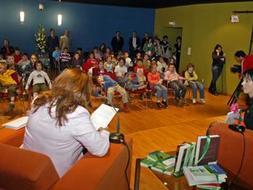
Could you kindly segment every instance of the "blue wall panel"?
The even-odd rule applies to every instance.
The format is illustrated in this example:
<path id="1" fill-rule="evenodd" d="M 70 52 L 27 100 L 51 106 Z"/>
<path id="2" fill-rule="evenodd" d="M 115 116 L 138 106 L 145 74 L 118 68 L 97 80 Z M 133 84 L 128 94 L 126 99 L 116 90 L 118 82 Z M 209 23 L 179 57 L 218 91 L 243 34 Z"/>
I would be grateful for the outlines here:
<path id="1" fill-rule="evenodd" d="M 36 50 L 35 47 L 34 36 L 39 24 L 43 24 L 47 29 L 51 28 L 55 28 L 58 36 L 62 34 L 65 29 L 67 29 L 71 32 L 72 50 L 78 47 L 82 47 L 86 51 L 103 42 L 110 44 L 111 38 L 118 29 L 122 34 L 125 40 L 124 50 L 128 48 L 128 40 L 132 31 L 136 31 L 141 38 L 144 32 L 148 32 L 149 34 L 153 34 L 154 28 L 154 9 L 135 8 L 111 6 L 93 5 L 74 3 L 60 2 L 62 3 L 46 0 L 0 0 L 0 38 L 1 42 L 4 38 L 8 38 L 13 46 L 17 46 L 26 52 L 30 53 Z M 25 21 L 22 25 L 19 21 L 19 12 L 21 9 L 25 11 Z M 57 14 L 63 14 L 63 26 L 57 26 Z M 39 11 L 38 6 L 39 2 L 43 2 L 45 7 L 45 11 Z"/>

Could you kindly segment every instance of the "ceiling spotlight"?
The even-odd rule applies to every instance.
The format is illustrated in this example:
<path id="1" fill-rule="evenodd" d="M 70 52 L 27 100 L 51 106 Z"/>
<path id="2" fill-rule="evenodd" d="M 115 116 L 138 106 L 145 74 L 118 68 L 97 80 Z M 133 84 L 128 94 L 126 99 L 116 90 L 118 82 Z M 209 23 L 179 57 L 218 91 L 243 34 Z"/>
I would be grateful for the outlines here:
<path id="1" fill-rule="evenodd" d="M 58 26 L 61 26 L 62 24 L 62 17 L 63 19 L 62 14 L 58 14 L 57 18 L 58 24 Z"/>
<path id="2" fill-rule="evenodd" d="M 39 7 L 38 7 L 40 11 L 43 11 L 44 9 L 44 4 L 40 3 L 39 2 Z"/>
<path id="3" fill-rule="evenodd" d="M 25 17 L 25 12 L 24 11 L 20 11 L 20 22 L 23 23 L 24 23 Z"/>

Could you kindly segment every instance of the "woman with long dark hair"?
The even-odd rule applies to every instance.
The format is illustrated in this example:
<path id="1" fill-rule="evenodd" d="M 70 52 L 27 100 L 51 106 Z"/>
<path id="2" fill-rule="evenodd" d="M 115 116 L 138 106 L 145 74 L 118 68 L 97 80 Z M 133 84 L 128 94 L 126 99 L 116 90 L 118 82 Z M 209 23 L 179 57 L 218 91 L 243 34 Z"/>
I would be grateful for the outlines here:
<path id="1" fill-rule="evenodd" d="M 51 92 L 48 92 L 40 95 L 34 100 L 25 133 L 23 148 L 44 154 L 50 157 L 60 177 L 64 175 L 72 166 L 75 162 L 81 158 L 83 154 L 83 148 L 86 148 L 92 155 L 102 156 L 107 153 L 109 146 L 109 132 L 102 129 L 96 130 L 90 120 L 90 115 L 87 106 L 89 103 L 90 98 L 89 91 L 89 80 L 88 75 L 84 73 L 79 69 L 75 68 L 76 69 L 66 69 L 54 80 Z"/>
<path id="2" fill-rule="evenodd" d="M 212 78 L 211 83 L 209 87 L 209 92 L 214 95 L 218 95 L 217 89 L 216 87 L 216 83 L 221 74 L 223 69 L 223 65 L 225 64 L 225 55 L 220 44 L 217 44 L 215 47 L 213 52 L 212 53 Z"/>

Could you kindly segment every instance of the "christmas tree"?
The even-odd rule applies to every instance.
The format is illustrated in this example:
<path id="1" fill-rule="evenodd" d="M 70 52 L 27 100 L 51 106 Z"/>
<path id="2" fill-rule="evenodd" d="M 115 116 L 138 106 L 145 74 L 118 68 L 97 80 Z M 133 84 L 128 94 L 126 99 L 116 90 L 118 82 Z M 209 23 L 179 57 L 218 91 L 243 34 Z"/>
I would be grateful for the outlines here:
<path id="1" fill-rule="evenodd" d="M 46 34 L 45 29 L 43 25 L 39 25 L 39 27 L 37 33 L 35 35 L 36 42 L 38 50 L 41 52 L 45 52 L 46 46 Z"/>

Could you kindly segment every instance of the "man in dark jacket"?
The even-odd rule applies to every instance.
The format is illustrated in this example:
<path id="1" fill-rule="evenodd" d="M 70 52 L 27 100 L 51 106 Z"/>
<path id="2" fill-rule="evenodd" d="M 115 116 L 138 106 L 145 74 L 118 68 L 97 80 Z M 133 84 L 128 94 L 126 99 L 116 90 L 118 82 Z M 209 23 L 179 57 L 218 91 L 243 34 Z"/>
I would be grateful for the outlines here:
<path id="1" fill-rule="evenodd" d="M 120 36 L 120 32 L 118 30 L 115 34 L 115 35 L 112 40 L 111 43 L 112 48 L 114 53 L 117 54 L 120 52 L 122 52 L 123 47 L 124 45 L 124 41 L 123 37 Z"/>
<path id="2" fill-rule="evenodd" d="M 130 57 L 132 60 L 135 56 L 137 52 L 140 48 L 140 39 L 137 35 L 136 32 L 133 32 L 132 35 L 129 40 L 129 47 Z"/>
<path id="3" fill-rule="evenodd" d="M 59 39 L 57 35 L 56 37 L 55 31 L 52 27 L 50 30 L 50 34 L 47 38 L 46 44 L 47 46 L 47 50 L 49 54 L 51 68 L 54 68 L 54 61 L 52 55 L 52 54 L 55 49 L 55 47 L 59 47 Z"/>

